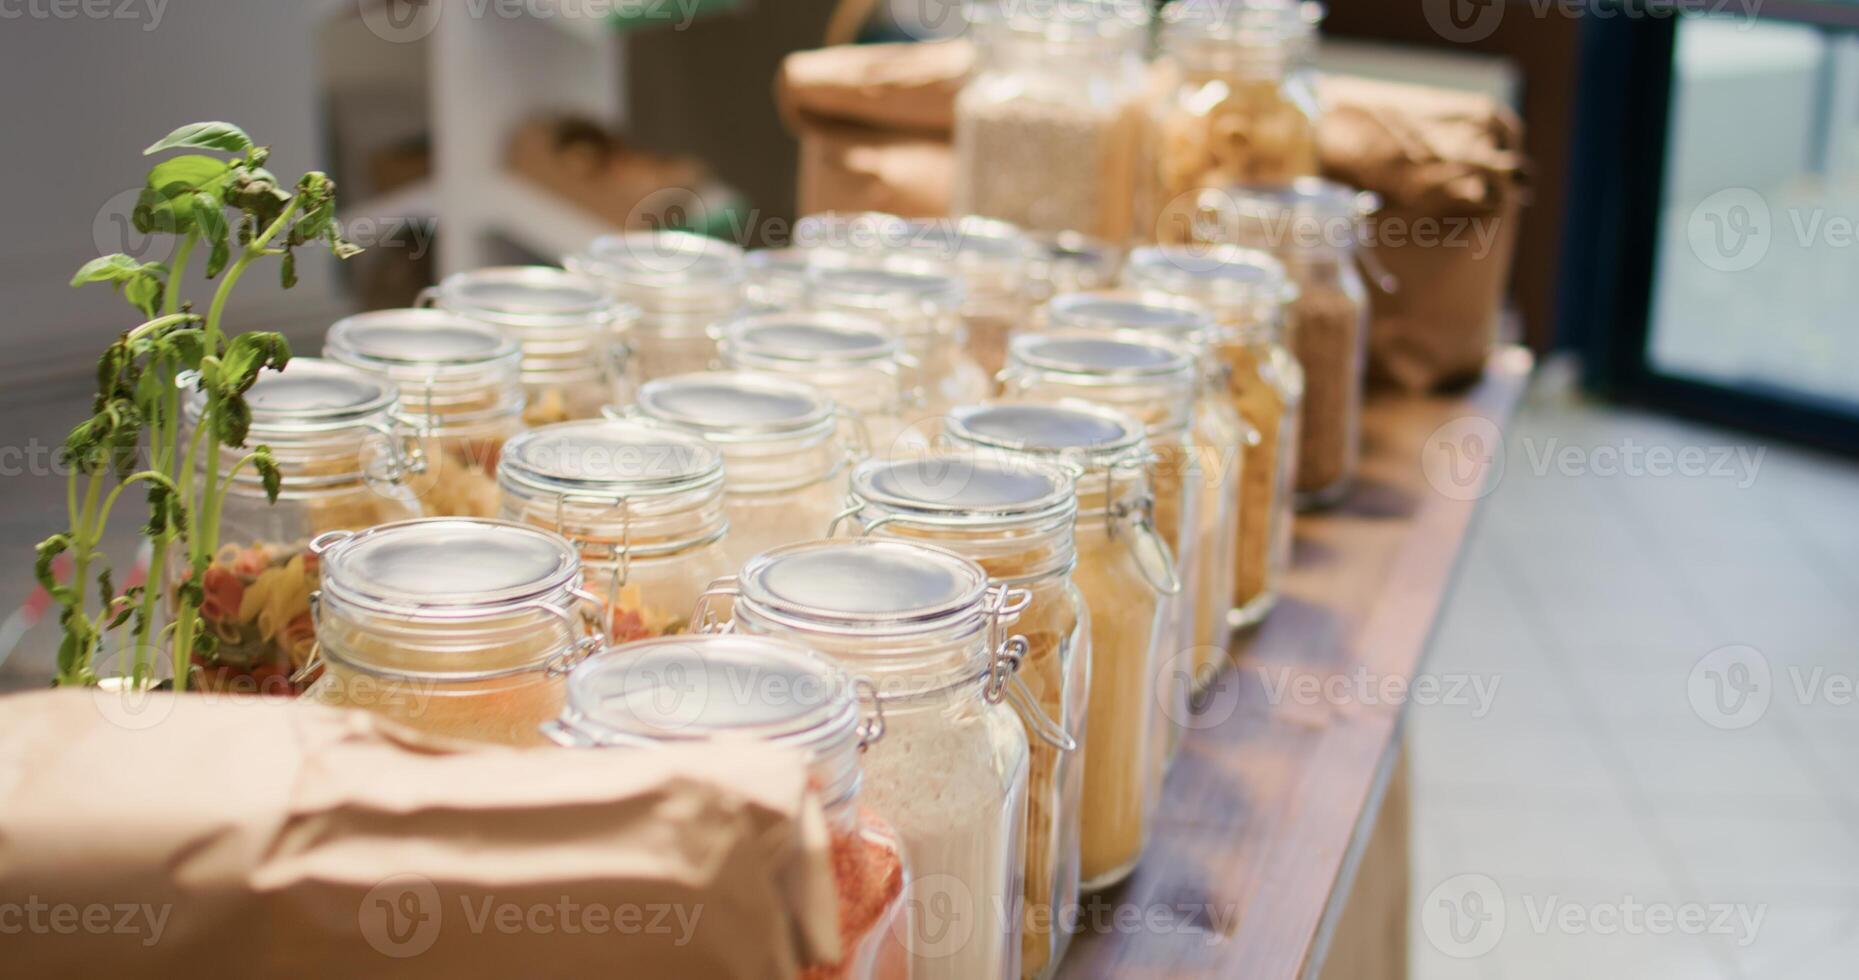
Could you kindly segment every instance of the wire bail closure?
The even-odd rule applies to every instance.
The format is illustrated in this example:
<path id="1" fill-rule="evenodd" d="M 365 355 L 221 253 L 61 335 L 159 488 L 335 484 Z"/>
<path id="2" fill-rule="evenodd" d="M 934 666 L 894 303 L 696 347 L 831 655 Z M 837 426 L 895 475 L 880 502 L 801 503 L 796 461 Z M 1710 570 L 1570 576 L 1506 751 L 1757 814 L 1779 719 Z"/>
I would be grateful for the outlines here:
<path id="1" fill-rule="evenodd" d="M 690 632 L 706 634 L 726 634 L 735 632 L 734 620 L 718 617 L 711 607 L 714 601 L 723 598 L 735 599 L 741 595 L 739 580 L 734 575 L 714 580 L 698 598 L 694 604 L 690 621 Z"/>

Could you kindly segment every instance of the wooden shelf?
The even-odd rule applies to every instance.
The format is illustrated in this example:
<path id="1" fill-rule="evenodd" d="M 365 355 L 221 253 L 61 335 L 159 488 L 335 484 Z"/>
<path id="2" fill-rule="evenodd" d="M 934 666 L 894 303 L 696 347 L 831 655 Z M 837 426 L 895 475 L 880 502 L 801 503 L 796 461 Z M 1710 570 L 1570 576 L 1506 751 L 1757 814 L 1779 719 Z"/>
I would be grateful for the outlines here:
<path id="1" fill-rule="evenodd" d="M 1263 680 L 1304 675 L 1411 679 L 1420 664 L 1478 503 L 1435 491 L 1422 470 L 1422 449 L 1439 427 L 1455 419 L 1477 415 L 1503 427 L 1519 401 L 1533 362 L 1527 351 L 1514 347 L 1496 352 L 1479 384 L 1449 396 L 1373 396 L 1365 413 L 1361 475 L 1351 500 L 1335 511 L 1299 518 L 1295 564 L 1278 607 L 1255 635 L 1238 644 L 1239 666 L 1223 675 L 1199 711 L 1211 726 L 1190 732 L 1173 770 L 1144 863 L 1128 882 L 1086 904 L 1085 919 L 1059 974 L 1063 978 L 1195 976 L 1282 980 L 1317 976 L 1399 753 L 1401 706 L 1370 703 L 1313 707 L 1285 697 L 1272 704 Z M 1202 914 L 1166 928 L 1119 927 L 1102 906 L 1143 910 L 1220 909 L 1218 922 Z"/>

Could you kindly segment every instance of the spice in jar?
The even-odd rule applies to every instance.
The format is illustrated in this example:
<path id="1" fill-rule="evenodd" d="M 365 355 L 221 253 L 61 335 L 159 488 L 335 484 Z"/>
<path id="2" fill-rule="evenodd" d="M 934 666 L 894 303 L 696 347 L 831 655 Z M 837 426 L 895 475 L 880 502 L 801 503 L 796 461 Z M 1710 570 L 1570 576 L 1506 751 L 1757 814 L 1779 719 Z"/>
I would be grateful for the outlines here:
<path id="1" fill-rule="evenodd" d="M 1006 462 L 971 453 L 946 453 L 899 461 L 869 461 L 856 468 L 846 519 L 868 535 L 917 541 L 947 548 L 980 564 L 994 584 L 1026 589 L 1029 599 L 1014 628 L 1028 644 L 1006 692 L 1026 728 L 1030 748 L 1026 822 L 1025 899 L 1020 918 L 1023 978 L 1045 977 L 1062 957 L 1070 936 L 1065 925 L 1075 921 L 1078 893 L 1085 712 L 1089 692 L 1090 638 L 1085 602 L 1070 579 L 1077 560 L 1071 538 L 1077 503 L 1071 470 L 1059 464 L 1029 459 Z"/>

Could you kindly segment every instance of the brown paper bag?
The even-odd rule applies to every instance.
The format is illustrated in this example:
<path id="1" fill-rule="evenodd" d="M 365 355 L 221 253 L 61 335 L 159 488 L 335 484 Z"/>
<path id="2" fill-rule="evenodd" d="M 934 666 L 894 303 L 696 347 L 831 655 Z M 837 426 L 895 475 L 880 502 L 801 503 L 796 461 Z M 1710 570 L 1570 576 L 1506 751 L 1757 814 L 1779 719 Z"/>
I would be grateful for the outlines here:
<path id="1" fill-rule="evenodd" d="M 284 701 L 154 694 L 134 712 L 105 695 L 61 690 L 0 698 L 0 930 L 6 976 L 344 977 L 591 976 L 754 978 L 793 976 L 801 964 L 837 956 L 836 916 L 823 818 L 808 789 L 804 760 L 757 745 L 641 752 L 485 749 L 457 752 L 393 730 L 373 716 Z"/>

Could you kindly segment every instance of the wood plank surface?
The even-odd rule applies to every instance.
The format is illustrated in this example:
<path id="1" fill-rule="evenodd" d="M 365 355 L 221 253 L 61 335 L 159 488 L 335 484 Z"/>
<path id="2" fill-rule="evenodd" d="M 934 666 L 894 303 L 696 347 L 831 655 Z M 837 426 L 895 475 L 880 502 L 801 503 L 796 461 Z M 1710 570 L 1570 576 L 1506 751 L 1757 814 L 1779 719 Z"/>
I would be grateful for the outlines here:
<path id="1" fill-rule="evenodd" d="M 1402 699 L 1359 693 L 1414 677 L 1452 578 L 1456 561 L 1478 505 L 1471 479 L 1439 489 L 1428 480 L 1421 456 L 1478 448 L 1480 435 L 1504 426 L 1523 393 L 1532 361 L 1524 349 L 1505 348 L 1495 353 L 1482 380 L 1462 392 L 1424 396 L 1377 393 L 1364 412 L 1361 475 L 1349 501 L 1333 511 L 1298 518 L 1294 566 L 1277 609 L 1255 633 L 1234 643 L 1238 666 L 1225 672 L 1196 706 L 1194 724 L 1172 773 L 1143 865 L 1123 886 L 1086 901 L 1077 935 L 1058 975 L 1063 978 L 1197 976 L 1279 980 L 1316 976 L 1398 755 Z M 1286 685 L 1345 684 L 1342 696 L 1295 697 Z M 1461 465 L 1482 465 L 1475 451 Z"/>

